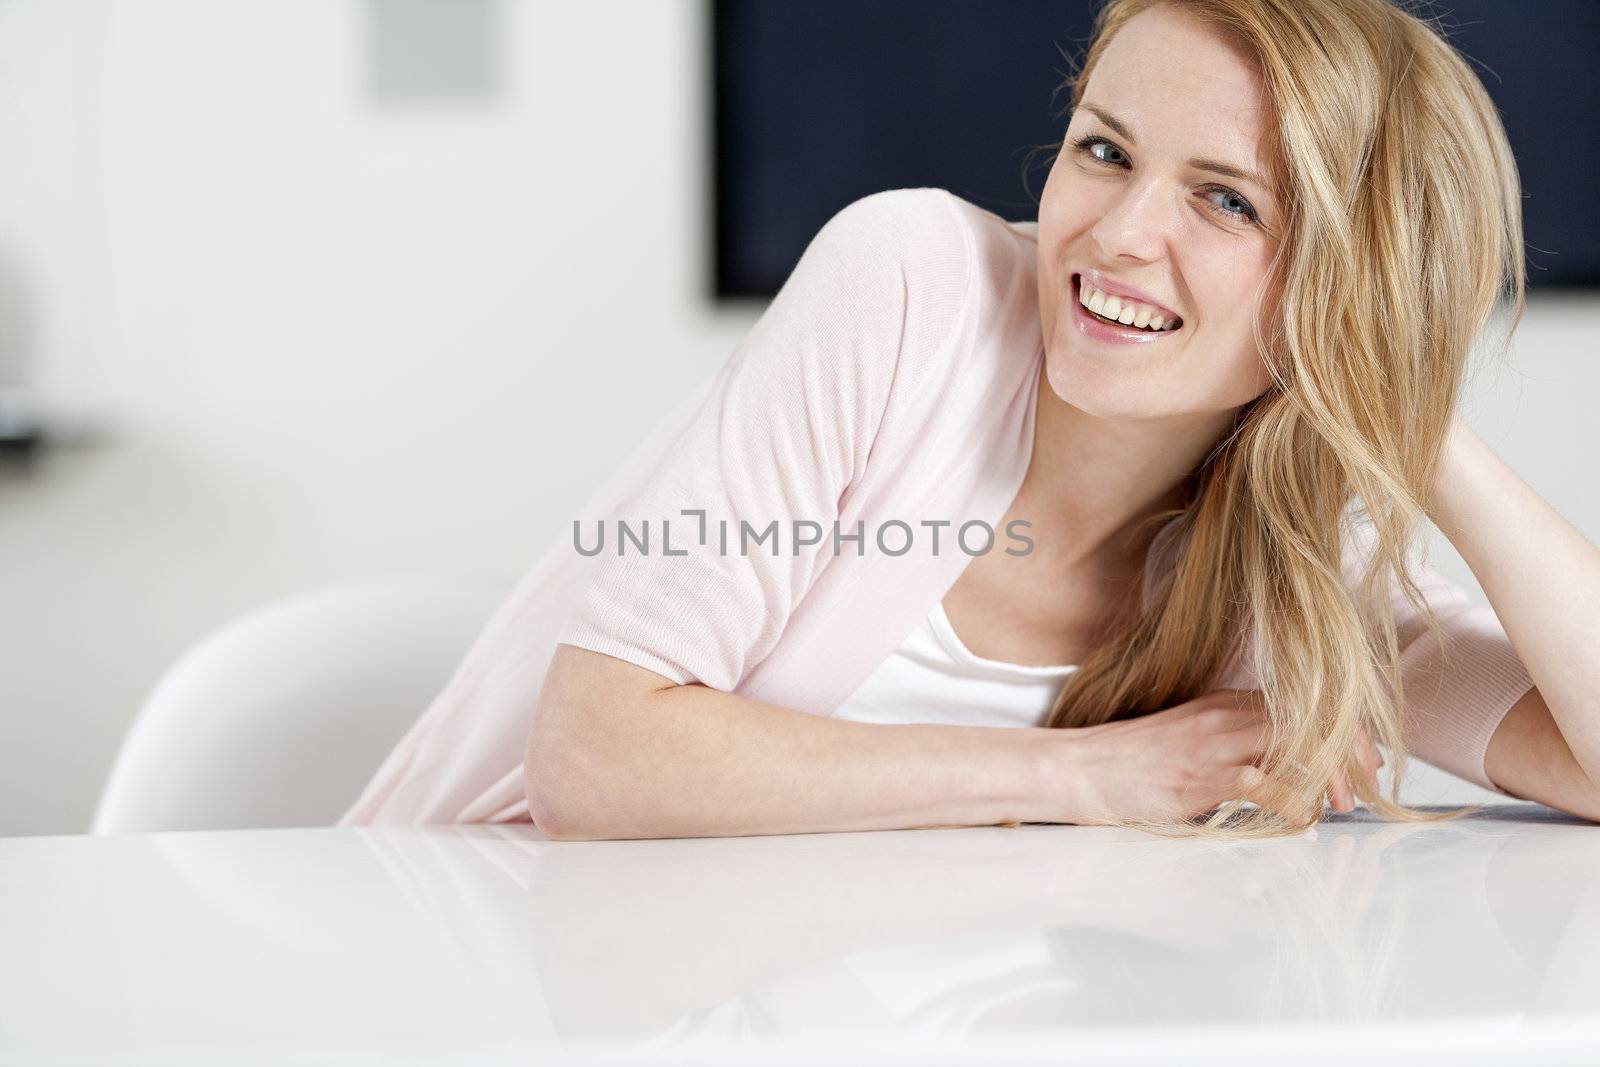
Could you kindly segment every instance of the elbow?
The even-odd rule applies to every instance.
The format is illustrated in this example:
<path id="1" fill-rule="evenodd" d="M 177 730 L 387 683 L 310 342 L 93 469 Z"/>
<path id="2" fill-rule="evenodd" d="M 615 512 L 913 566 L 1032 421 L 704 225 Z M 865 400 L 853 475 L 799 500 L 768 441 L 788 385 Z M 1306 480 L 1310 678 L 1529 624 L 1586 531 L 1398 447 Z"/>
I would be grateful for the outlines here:
<path id="1" fill-rule="evenodd" d="M 565 822 L 560 821 L 547 810 L 540 810 L 532 816 L 533 823 L 545 840 L 552 841 L 565 841 L 605 839 L 603 835 L 596 835 L 585 833 L 569 828 Z"/>
<path id="2" fill-rule="evenodd" d="M 594 817 L 592 809 L 578 808 L 561 800 L 551 798 L 549 790 L 535 790 L 530 787 L 528 793 L 530 817 L 534 825 L 544 838 L 551 841 L 592 841 L 626 839 L 634 835 L 606 826 Z"/>
<path id="3" fill-rule="evenodd" d="M 613 839 L 624 835 L 608 824 L 604 800 L 611 793 L 606 784 L 609 779 L 593 751 L 593 745 L 584 743 L 567 731 L 560 731 L 550 724 L 561 720 L 561 716 L 540 714 L 535 716 L 535 726 L 530 732 L 523 765 L 523 782 L 530 818 L 545 839 L 557 841 Z"/>
<path id="4" fill-rule="evenodd" d="M 564 806 L 557 804 L 549 789 L 534 769 L 530 761 L 525 761 L 523 777 L 530 818 L 534 825 L 547 840 L 569 840 L 569 831 L 563 814 Z"/>
<path id="5" fill-rule="evenodd" d="M 671 686 L 667 680 L 634 665 L 600 654 L 562 644 L 554 656 L 532 716 L 524 752 L 523 779 L 530 817 L 539 831 L 551 840 L 602 840 L 638 836 L 641 794 L 649 792 L 638 785 L 643 765 L 648 763 L 629 725 L 643 720 L 642 704 L 654 690 Z"/>
<path id="6" fill-rule="evenodd" d="M 545 839 L 553 841 L 587 841 L 623 839 L 631 835 L 607 825 L 600 819 L 593 803 L 588 803 L 547 783 L 537 786 L 532 783 L 533 775 L 525 771 L 524 777 L 530 816 L 535 827 Z"/>
<path id="7" fill-rule="evenodd" d="M 557 761 L 546 758 L 535 759 L 534 749 L 549 753 L 549 746 L 540 744 L 536 732 L 530 739 L 529 751 L 524 759 L 523 780 L 530 818 L 535 826 L 546 839 L 555 841 L 600 839 L 606 836 L 595 832 L 592 822 L 593 810 L 586 810 L 582 798 L 583 790 L 572 788 L 568 782 L 567 771 L 556 765 Z"/>

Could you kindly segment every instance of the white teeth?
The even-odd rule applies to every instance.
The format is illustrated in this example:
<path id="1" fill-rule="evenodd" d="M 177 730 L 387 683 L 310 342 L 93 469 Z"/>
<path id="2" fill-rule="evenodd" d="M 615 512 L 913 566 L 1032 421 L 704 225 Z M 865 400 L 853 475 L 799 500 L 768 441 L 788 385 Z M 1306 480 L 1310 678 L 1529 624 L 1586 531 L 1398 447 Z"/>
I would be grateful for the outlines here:
<path id="1" fill-rule="evenodd" d="M 1124 324 L 1159 332 L 1177 328 L 1169 325 L 1166 317 L 1155 308 L 1099 291 L 1080 279 L 1080 303 L 1092 312 L 1105 318 Z"/>

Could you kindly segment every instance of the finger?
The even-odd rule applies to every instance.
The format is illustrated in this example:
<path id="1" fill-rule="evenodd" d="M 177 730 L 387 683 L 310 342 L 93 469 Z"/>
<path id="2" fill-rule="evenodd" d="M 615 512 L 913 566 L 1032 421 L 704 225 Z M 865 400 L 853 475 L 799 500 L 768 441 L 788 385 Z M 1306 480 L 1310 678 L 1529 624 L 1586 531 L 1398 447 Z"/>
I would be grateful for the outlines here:
<path id="1" fill-rule="evenodd" d="M 1364 736 L 1371 761 L 1370 766 L 1370 773 L 1376 786 L 1377 770 L 1384 765 L 1384 757 L 1371 737 L 1364 732 Z"/>
<path id="2" fill-rule="evenodd" d="M 1266 799 L 1266 777 L 1259 767 L 1249 764 L 1237 768 L 1234 791 L 1239 798 L 1248 800 L 1263 807 L 1271 807 Z"/>
<path id="3" fill-rule="evenodd" d="M 1358 727 L 1356 748 L 1359 761 L 1365 767 L 1375 767 L 1381 763 L 1381 756 L 1367 728 L 1363 725 Z"/>
<path id="4" fill-rule="evenodd" d="M 1302 826 L 1314 823 L 1320 814 L 1320 810 L 1307 810 L 1305 802 L 1288 795 L 1283 788 L 1272 785 L 1260 768 L 1250 765 L 1238 768 L 1236 790 L 1239 797 L 1250 801 L 1265 809 L 1277 812 L 1294 825 Z"/>
<path id="5" fill-rule="evenodd" d="M 1336 810 L 1346 812 L 1353 810 L 1354 800 L 1344 771 L 1341 769 L 1334 774 L 1330 787 L 1330 791 Z"/>
<path id="6" fill-rule="evenodd" d="M 1363 726 L 1358 728 L 1358 761 L 1365 778 L 1375 792 L 1378 788 L 1377 772 L 1384 762 L 1383 757 L 1366 728 Z"/>

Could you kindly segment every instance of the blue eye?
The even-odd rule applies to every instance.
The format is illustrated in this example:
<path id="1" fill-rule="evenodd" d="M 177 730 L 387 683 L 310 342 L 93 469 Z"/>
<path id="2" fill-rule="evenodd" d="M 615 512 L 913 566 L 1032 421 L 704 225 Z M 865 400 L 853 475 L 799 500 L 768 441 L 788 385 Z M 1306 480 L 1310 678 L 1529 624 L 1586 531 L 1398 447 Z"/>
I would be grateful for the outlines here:
<path id="1" fill-rule="evenodd" d="M 1256 216 L 1254 210 L 1247 200 L 1226 187 L 1217 186 L 1212 188 L 1208 191 L 1213 194 L 1220 194 L 1225 200 L 1237 203 L 1239 206 L 1237 210 L 1221 209 L 1222 214 L 1251 221 L 1255 221 Z"/>
<path id="2" fill-rule="evenodd" d="M 1227 221 L 1235 222 L 1242 220 L 1254 224 L 1259 223 L 1259 216 L 1249 201 L 1231 189 L 1224 186 L 1213 185 L 1207 187 L 1207 207 L 1211 212 Z M 1102 136 L 1090 134 L 1082 136 L 1072 141 L 1073 148 L 1101 166 L 1120 167 L 1128 163 L 1128 157 L 1117 145 Z M 1208 197 L 1218 194 L 1228 203 L 1238 205 L 1233 208 L 1223 207 Z M 1101 147 L 1121 158 L 1110 159 L 1094 150 Z"/>
<path id="3" fill-rule="evenodd" d="M 1074 140 L 1073 145 L 1082 153 L 1088 155 L 1095 161 L 1112 165 L 1119 165 L 1113 160 L 1109 160 L 1100 155 L 1095 154 L 1093 148 L 1102 146 L 1122 156 L 1122 150 L 1113 143 L 1106 139 L 1097 135 L 1087 135 Z"/>

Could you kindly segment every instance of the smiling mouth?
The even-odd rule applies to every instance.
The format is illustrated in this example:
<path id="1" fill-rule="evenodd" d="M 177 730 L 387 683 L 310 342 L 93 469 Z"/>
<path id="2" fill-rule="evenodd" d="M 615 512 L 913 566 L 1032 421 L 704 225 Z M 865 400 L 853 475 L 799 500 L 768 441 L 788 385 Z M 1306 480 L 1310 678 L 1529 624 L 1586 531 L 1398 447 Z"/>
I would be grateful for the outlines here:
<path id="1" fill-rule="evenodd" d="M 1138 326 L 1108 317 L 1090 309 L 1082 300 L 1081 275 L 1075 273 L 1071 277 L 1071 295 L 1073 300 L 1086 316 L 1105 325 L 1140 335 L 1153 334 L 1163 336 L 1180 331 L 1184 325 L 1182 318 L 1175 316 L 1171 321 L 1176 325 L 1167 325 L 1161 329 L 1151 329 L 1147 326 Z"/>

